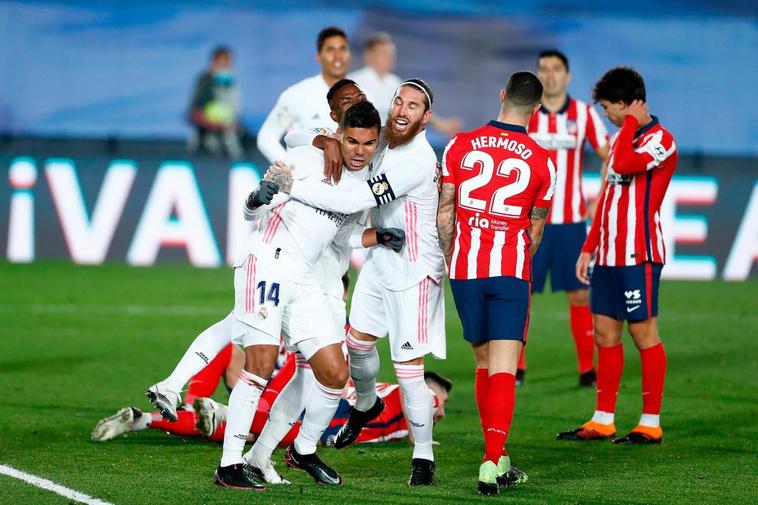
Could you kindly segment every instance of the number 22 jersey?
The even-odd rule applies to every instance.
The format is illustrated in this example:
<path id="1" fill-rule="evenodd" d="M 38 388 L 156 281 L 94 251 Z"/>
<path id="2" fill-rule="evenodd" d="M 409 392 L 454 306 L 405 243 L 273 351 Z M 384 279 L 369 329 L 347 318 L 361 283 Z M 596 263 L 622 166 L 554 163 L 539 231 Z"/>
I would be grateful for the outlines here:
<path id="1" fill-rule="evenodd" d="M 528 232 L 531 208 L 550 208 L 555 185 L 555 168 L 548 152 L 528 136 L 524 127 L 491 120 L 488 124 L 470 132 L 458 134 L 451 139 L 443 156 L 443 183 L 456 185 L 456 225 L 450 271 L 450 279 L 472 279 L 505 276 L 510 276 L 529 281 L 531 277 L 531 256 L 529 252 L 531 241 Z"/>

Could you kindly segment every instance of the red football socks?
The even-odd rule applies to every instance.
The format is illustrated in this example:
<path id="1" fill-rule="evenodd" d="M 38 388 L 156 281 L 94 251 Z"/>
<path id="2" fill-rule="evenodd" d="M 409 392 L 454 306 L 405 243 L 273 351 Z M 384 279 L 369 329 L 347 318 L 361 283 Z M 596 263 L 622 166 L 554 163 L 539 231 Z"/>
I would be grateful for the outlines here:
<path id="1" fill-rule="evenodd" d="M 164 430 L 176 435 L 185 436 L 200 436 L 201 434 L 196 428 L 197 417 L 195 412 L 189 411 L 177 410 L 178 418 L 176 422 L 171 422 L 161 417 L 160 413 L 154 412 L 147 414 L 152 416 L 150 428 L 155 429 Z"/>
<path id="2" fill-rule="evenodd" d="M 196 398 L 212 397 L 225 370 L 229 366 L 232 355 L 232 344 L 229 344 L 221 350 L 219 354 L 204 367 L 201 371 L 191 378 L 184 400 L 184 404 L 192 404 Z"/>
<path id="3" fill-rule="evenodd" d="M 597 385 L 596 410 L 609 413 L 614 413 L 624 363 L 623 344 L 618 344 L 611 347 L 598 347 Z"/>
<path id="4" fill-rule="evenodd" d="M 504 453 L 504 449 L 510 429 L 515 403 L 515 375 L 507 373 L 498 373 L 489 377 L 489 380 L 485 411 L 485 430 L 484 434 L 485 444 L 485 450 L 484 461 L 491 461 L 497 465 L 499 459 Z"/>
<path id="5" fill-rule="evenodd" d="M 570 326 L 576 349 L 578 362 L 579 374 L 590 371 L 594 366 L 593 362 L 595 345 L 593 334 L 593 328 L 592 315 L 588 305 L 572 305 L 571 303 L 569 313 Z"/>
<path id="6" fill-rule="evenodd" d="M 666 369 L 666 354 L 663 344 L 660 343 L 652 347 L 640 351 L 642 383 L 642 392 L 643 404 L 642 413 L 647 414 L 660 415 Z"/>

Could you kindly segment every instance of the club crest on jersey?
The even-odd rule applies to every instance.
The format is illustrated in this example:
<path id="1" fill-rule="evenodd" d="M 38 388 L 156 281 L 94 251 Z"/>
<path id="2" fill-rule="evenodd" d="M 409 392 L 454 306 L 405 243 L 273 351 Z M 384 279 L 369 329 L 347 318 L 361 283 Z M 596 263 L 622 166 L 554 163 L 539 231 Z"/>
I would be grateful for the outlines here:
<path id="1" fill-rule="evenodd" d="M 263 320 L 265 320 L 268 316 L 268 311 L 266 307 L 265 306 L 261 306 L 257 314 L 258 319 Z"/>
<path id="2" fill-rule="evenodd" d="M 395 196 L 391 186 L 388 181 L 386 176 L 383 172 L 371 178 L 367 181 L 370 188 L 378 205 L 386 204 L 394 200 Z"/>

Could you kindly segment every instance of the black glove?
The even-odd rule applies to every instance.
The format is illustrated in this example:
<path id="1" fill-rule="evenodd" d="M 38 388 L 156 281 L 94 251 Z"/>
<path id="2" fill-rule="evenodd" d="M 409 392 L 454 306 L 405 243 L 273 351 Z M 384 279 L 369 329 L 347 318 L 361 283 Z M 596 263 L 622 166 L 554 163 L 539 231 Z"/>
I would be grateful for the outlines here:
<path id="1" fill-rule="evenodd" d="M 246 204 L 249 209 L 254 209 L 263 205 L 267 205 L 271 202 L 274 195 L 278 193 L 279 187 L 276 183 L 264 180 L 259 183 L 258 188 L 249 195 L 246 201 Z"/>
<path id="2" fill-rule="evenodd" d="M 395 252 L 399 253 L 401 250 L 405 242 L 405 233 L 402 229 L 394 228 L 376 228 L 376 233 L 377 243 L 380 245 L 387 245 Z"/>

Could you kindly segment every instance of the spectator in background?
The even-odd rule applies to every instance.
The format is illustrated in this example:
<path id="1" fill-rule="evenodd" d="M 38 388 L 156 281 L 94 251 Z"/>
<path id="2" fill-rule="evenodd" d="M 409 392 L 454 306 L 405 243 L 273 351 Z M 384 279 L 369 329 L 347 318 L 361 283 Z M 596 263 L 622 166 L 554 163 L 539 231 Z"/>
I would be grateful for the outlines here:
<path id="1" fill-rule="evenodd" d="M 349 78 L 357 82 L 361 88 L 370 98 L 377 108 L 383 121 L 386 119 L 396 91 L 403 80 L 392 72 L 395 66 L 396 58 L 396 47 L 389 33 L 379 32 L 370 36 L 365 42 L 363 56 L 366 67 L 349 74 Z M 462 125 L 460 119 L 456 117 L 447 118 L 433 115 L 428 122 L 432 127 L 444 134 L 451 135 L 459 131 Z"/>
<path id="2" fill-rule="evenodd" d="M 223 45 L 213 49 L 209 68 L 200 75 L 196 82 L 189 109 L 189 120 L 195 129 L 188 142 L 190 150 L 213 153 L 222 153 L 233 159 L 240 159 L 243 153 L 241 142 L 242 129 L 239 122 L 240 114 L 240 102 L 233 72 L 233 58 L 231 50 Z"/>

